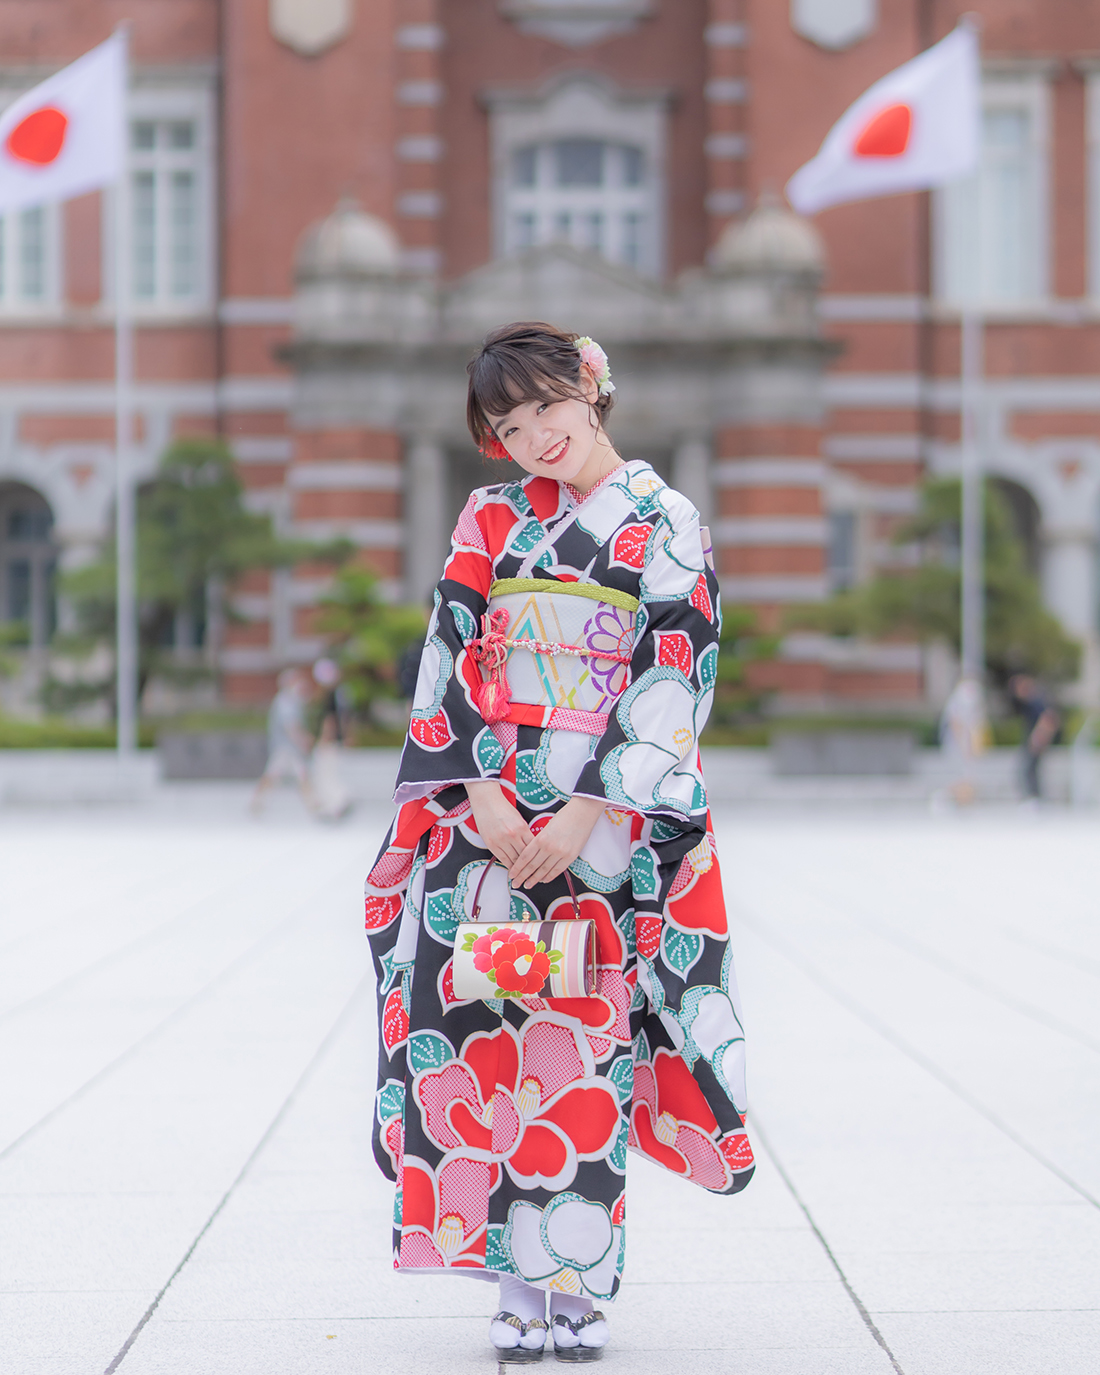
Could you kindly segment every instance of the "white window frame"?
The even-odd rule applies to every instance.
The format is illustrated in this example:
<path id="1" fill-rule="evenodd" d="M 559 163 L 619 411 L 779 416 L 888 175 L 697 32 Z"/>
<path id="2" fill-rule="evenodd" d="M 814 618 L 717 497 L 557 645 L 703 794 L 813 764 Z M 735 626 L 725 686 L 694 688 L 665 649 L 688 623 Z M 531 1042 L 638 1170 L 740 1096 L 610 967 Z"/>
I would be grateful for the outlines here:
<path id="1" fill-rule="evenodd" d="M 157 247 L 158 294 L 153 297 L 139 297 L 134 294 L 133 234 L 131 226 L 130 309 L 137 318 L 190 318 L 207 315 L 214 309 L 217 278 L 216 238 L 216 157 L 213 93 L 206 87 L 140 86 L 129 93 L 127 135 L 132 139 L 132 127 L 140 121 L 189 121 L 195 125 L 196 137 L 193 165 L 196 172 L 198 288 L 193 297 L 172 297 L 164 288 L 166 269 L 164 247 Z M 114 300 L 116 271 L 114 229 L 117 201 L 113 192 L 104 196 L 103 279 L 107 286 L 106 298 Z M 133 212 L 133 174 L 141 169 L 141 152 L 134 150 L 131 140 L 128 152 L 131 180 L 131 216 Z"/>
<path id="2" fill-rule="evenodd" d="M 42 261 L 43 292 L 35 297 L 12 289 L 19 284 L 21 247 L 25 211 L 14 211 L 0 217 L 3 228 L 0 246 L 0 280 L 3 288 L 0 292 L 0 317 L 5 319 L 50 316 L 61 313 L 64 306 L 62 288 L 62 217 L 58 204 L 27 208 L 41 211 L 45 246 Z"/>
<path id="3" fill-rule="evenodd" d="M 573 75 L 536 96 L 520 96 L 507 91 L 485 97 L 489 107 L 492 158 L 494 255 L 499 258 L 509 254 L 511 243 L 507 216 L 514 155 L 523 147 L 549 144 L 565 139 L 589 139 L 639 148 L 643 155 L 648 183 L 648 242 L 637 270 L 651 277 L 663 276 L 665 262 L 667 94 L 642 95 L 618 93 L 606 80 L 586 75 Z"/>
<path id="4" fill-rule="evenodd" d="M 564 237 L 582 248 L 595 249 L 609 260 L 647 272 L 654 272 L 652 233 L 654 213 L 651 179 L 645 163 L 645 152 L 636 145 L 624 145 L 601 139 L 585 140 L 601 147 L 604 179 L 599 185 L 559 186 L 555 182 L 557 151 L 561 141 L 557 139 L 525 146 L 534 153 L 533 169 L 536 179 L 532 186 L 518 185 L 513 176 L 500 192 L 506 204 L 503 226 L 505 254 Z M 642 157 L 643 180 L 631 186 L 621 178 L 628 164 L 623 152 L 625 146 Z M 628 258 L 625 253 L 628 232 L 625 226 L 627 215 L 635 219 L 634 238 L 637 250 Z M 520 216 L 543 227 L 532 236 L 517 232 Z M 569 219 L 568 233 L 563 235 L 562 218 Z"/>
<path id="5" fill-rule="evenodd" d="M 0 317 L 6 319 L 58 315 L 64 310 L 63 238 L 61 205 L 53 203 L 41 207 L 44 221 L 45 247 L 43 266 L 44 290 L 41 296 L 29 297 L 13 293 L 9 286 L 16 280 L 22 211 L 14 211 L 0 217 L 3 223 L 2 270 L 4 291 L 0 294 Z M 0 111 L 5 109 L 35 83 L 22 73 L 4 73 L 0 68 Z"/>
<path id="6" fill-rule="evenodd" d="M 989 313 L 1010 314 L 1045 308 L 1049 305 L 1050 286 L 1051 198 L 1051 120 L 1049 79 L 1043 71 L 1011 74 L 984 73 L 982 92 L 983 114 L 1000 110 L 1024 110 L 1029 118 L 1034 218 L 1030 230 L 1033 240 L 1031 255 L 1032 291 L 1012 299 L 967 297 L 955 290 L 948 277 L 952 210 L 957 204 L 956 198 L 967 181 L 942 188 L 934 194 L 934 278 L 936 297 L 948 306 L 974 305 Z"/>

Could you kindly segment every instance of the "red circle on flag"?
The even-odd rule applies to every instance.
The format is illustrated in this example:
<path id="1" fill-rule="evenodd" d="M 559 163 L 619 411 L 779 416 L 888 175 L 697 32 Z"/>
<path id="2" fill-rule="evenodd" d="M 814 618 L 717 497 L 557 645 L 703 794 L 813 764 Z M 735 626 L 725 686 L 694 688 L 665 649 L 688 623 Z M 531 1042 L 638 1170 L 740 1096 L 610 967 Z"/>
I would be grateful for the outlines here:
<path id="1" fill-rule="evenodd" d="M 32 112 L 13 128 L 6 141 L 5 148 L 9 155 L 20 161 L 39 166 L 46 166 L 57 158 L 63 147 L 69 122 L 67 116 L 56 107 L 46 106 Z"/>
<path id="2" fill-rule="evenodd" d="M 913 122 L 912 109 L 908 104 L 899 103 L 888 107 L 877 114 L 866 124 L 856 140 L 854 150 L 859 157 L 897 157 L 905 152 L 909 144 Z"/>

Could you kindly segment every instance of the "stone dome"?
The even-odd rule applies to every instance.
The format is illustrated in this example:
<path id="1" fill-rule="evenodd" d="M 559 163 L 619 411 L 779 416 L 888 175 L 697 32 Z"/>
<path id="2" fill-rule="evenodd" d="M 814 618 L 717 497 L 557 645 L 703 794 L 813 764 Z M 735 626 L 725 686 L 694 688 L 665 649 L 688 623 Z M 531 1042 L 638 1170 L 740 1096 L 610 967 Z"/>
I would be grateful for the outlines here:
<path id="1" fill-rule="evenodd" d="M 363 211 L 355 200 L 344 197 L 329 216 L 309 228 L 302 237 L 297 255 L 297 274 L 300 279 L 340 276 L 394 276 L 399 268 L 399 250 L 396 236 L 384 221 Z"/>
<path id="2" fill-rule="evenodd" d="M 727 226 L 712 252 L 712 264 L 720 272 L 746 272 L 756 270 L 774 270 L 792 272 L 821 272 L 825 262 L 824 249 L 820 236 L 812 224 L 781 204 L 776 196 L 762 195 L 757 206 L 745 220 Z"/>

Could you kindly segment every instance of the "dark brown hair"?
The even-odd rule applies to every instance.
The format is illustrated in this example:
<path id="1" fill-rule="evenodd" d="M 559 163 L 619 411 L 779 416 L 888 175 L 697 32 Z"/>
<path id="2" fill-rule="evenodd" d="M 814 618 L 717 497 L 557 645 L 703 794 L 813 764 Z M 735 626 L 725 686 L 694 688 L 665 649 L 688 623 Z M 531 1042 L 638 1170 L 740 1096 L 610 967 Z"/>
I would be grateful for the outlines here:
<path id="1" fill-rule="evenodd" d="M 467 420 L 471 435 L 479 448 L 494 435 L 489 417 L 505 415 L 519 404 L 546 399 L 584 399 L 580 356 L 575 347 L 578 336 L 541 322 L 516 322 L 500 328 L 489 334 L 467 368 L 469 378 Z M 613 396 L 605 395 L 591 403 L 597 424 L 603 424 L 613 404 Z"/>

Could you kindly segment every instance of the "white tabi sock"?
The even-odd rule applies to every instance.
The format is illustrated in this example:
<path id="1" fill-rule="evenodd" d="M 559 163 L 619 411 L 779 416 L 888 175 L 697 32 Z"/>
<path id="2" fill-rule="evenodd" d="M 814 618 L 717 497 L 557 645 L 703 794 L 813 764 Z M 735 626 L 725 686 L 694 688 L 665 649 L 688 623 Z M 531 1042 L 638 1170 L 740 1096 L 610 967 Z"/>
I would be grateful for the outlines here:
<path id="1" fill-rule="evenodd" d="M 574 1322 L 593 1310 L 593 1305 L 590 1299 L 582 1296 L 571 1295 L 553 1291 L 550 1298 L 550 1308 L 551 1318 L 561 1315 Z"/>
<path id="2" fill-rule="evenodd" d="M 515 1277 L 501 1275 L 499 1279 L 500 1297 L 500 1312 L 513 1314 L 525 1325 L 537 1318 L 545 1321 L 545 1292 Z M 514 1326 L 493 1320 L 490 1329 L 490 1339 L 496 1348 L 505 1349 L 521 1346 L 531 1349 L 540 1349 L 546 1340 L 546 1327 L 521 1335 Z"/>
<path id="3" fill-rule="evenodd" d="M 517 1277 L 501 1275 L 499 1279 L 500 1297 L 500 1311 L 513 1313 L 525 1323 L 537 1318 L 546 1319 L 546 1295 L 544 1290 L 527 1284 Z"/>
<path id="4" fill-rule="evenodd" d="M 551 1327 L 555 1348 L 567 1349 L 580 1346 L 595 1348 L 605 1346 L 609 1340 L 609 1327 L 604 1319 L 586 1324 L 576 1335 L 570 1329 L 554 1323 L 554 1319 L 560 1315 L 574 1325 L 594 1310 L 592 1302 L 584 1297 L 552 1292 L 550 1301 Z"/>

